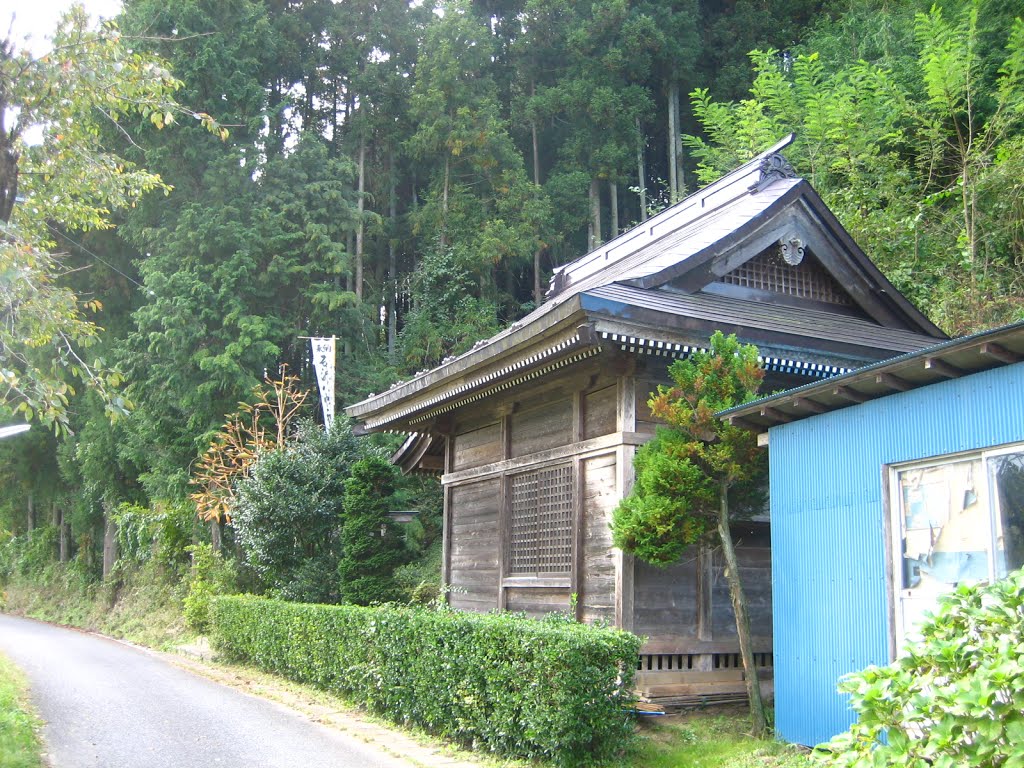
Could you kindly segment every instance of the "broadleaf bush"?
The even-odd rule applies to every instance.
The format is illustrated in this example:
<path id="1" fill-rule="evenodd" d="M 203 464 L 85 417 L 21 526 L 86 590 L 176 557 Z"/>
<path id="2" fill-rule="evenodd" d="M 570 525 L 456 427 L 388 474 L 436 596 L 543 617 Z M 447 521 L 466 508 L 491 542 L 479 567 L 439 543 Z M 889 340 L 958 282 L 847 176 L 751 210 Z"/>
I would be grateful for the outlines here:
<path id="1" fill-rule="evenodd" d="M 535 621 L 505 614 L 482 615 L 420 608 L 309 605 L 243 596 L 217 597 L 211 603 L 211 641 L 221 654 L 349 698 L 394 721 L 417 726 L 436 735 L 505 756 L 547 760 L 561 766 L 596 765 L 613 757 L 626 746 L 634 726 L 627 710 L 632 702 L 631 685 L 641 639 L 629 633 L 605 628 Z"/>
<path id="2" fill-rule="evenodd" d="M 990 585 L 963 585 L 942 599 L 936 612 L 920 627 L 921 639 L 908 644 L 902 656 L 889 666 L 868 668 L 843 679 L 839 691 L 851 694 L 850 702 L 859 719 L 850 729 L 818 748 L 816 754 L 823 763 L 841 768 L 881 768 L 885 766 L 981 767 L 1024 768 L 1024 571 L 1018 571 Z"/>

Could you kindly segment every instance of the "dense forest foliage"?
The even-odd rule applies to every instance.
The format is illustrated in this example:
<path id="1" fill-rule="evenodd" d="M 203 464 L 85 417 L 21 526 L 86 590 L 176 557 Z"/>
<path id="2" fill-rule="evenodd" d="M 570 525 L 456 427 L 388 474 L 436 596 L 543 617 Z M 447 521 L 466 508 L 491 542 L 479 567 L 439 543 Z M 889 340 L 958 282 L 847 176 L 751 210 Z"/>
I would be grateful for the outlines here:
<path id="1" fill-rule="evenodd" d="M 83 302 L 85 317 L 103 327 L 87 355 L 102 359 L 129 415 L 110 421 L 110 401 L 84 386 L 67 399 L 67 430 L 40 429 L 0 443 L 0 530 L 15 534 L 63 520 L 67 551 L 98 574 L 104 533 L 115 511 L 188 509 L 192 474 L 228 416 L 283 364 L 314 389 L 305 336 L 338 337 L 338 404 L 348 404 L 462 351 L 541 302 L 551 270 L 635 224 L 792 131 L 798 137 L 788 156 L 897 287 L 951 334 L 1017 319 L 1024 313 L 1024 29 L 1014 0 L 858 0 L 427 0 L 126 0 L 119 24 L 122 43 L 162 58 L 181 85 L 174 97 L 190 111 L 160 131 L 152 116 L 99 125 L 94 141 L 161 178 L 152 191 L 111 206 L 116 229 L 55 228 L 52 249 L 66 253 L 57 280 Z M 312 396 L 303 408 L 316 419 Z"/>

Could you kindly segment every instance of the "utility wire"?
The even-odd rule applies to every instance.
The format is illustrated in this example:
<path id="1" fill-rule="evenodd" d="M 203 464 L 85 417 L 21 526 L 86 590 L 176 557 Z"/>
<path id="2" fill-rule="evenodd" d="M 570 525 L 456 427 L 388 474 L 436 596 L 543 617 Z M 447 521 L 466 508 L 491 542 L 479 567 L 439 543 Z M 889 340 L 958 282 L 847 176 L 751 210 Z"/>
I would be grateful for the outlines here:
<path id="1" fill-rule="evenodd" d="M 143 290 L 147 290 L 144 285 L 80 243 L 74 240 L 63 232 L 46 223 L 47 228 L 56 235 L 79 249 L 89 255 Z"/>

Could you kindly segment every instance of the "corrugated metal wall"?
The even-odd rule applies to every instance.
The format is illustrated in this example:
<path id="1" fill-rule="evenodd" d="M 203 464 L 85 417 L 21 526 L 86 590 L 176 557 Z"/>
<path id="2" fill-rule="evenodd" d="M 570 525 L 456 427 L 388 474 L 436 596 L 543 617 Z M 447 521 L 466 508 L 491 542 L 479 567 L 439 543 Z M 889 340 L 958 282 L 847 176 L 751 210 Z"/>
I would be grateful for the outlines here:
<path id="1" fill-rule="evenodd" d="M 884 531 L 883 466 L 1024 440 L 1024 364 L 1017 364 L 850 407 L 770 430 L 776 726 L 780 738 L 813 746 L 848 728 L 854 719 L 845 699 L 835 691 L 840 676 L 872 664 L 889 664 L 889 600 L 886 587 L 887 561 Z"/>

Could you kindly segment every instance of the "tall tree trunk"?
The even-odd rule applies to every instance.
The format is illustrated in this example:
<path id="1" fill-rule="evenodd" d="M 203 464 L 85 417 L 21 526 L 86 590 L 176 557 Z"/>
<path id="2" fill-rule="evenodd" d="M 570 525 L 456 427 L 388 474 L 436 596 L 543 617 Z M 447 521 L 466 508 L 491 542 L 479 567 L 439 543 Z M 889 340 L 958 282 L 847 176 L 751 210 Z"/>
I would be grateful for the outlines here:
<path id="1" fill-rule="evenodd" d="M 619 233 L 619 223 L 618 200 L 617 183 L 613 181 L 609 182 L 610 202 L 611 229 L 609 239 L 614 239 Z"/>
<path id="2" fill-rule="evenodd" d="M 60 559 L 62 546 L 61 541 L 61 531 L 63 519 L 62 511 L 58 503 L 55 500 L 51 505 L 51 524 L 57 533 L 57 539 L 55 543 L 55 550 L 54 554 L 60 562 Z"/>
<path id="3" fill-rule="evenodd" d="M 70 559 L 70 532 L 68 523 L 65 520 L 63 510 L 61 511 L 59 530 L 59 561 L 62 563 L 68 563 Z"/>
<path id="4" fill-rule="evenodd" d="M 268 158 L 280 156 L 283 143 L 283 123 L 281 111 L 282 107 L 282 95 L 280 79 L 275 78 L 269 90 L 267 105 L 268 109 L 268 134 L 266 152 Z"/>
<path id="5" fill-rule="evenodd" d="M 640 202 L 640 221 L 646 221 L 647 217 L 647 199 L 646 186 L 645 163 L 644 140 L 641 123 L 639 117 L 636 118 L 637 146 L 637 160 L 638 186 Z"/>
<path id="6" fill-rule="evenodd" d="M 398 287 L 396 242 L 397 232 L 397 181 L 393 150 L 390 146 L 388 152 L 389 178 L 389 222 L 388 255 L 388 294 L 386 303 L 388 320 L 387 335 L 387 341 L 388 359 L 391 364 L 395 364 L 397 329 L 397 297 Z"/>
<path id="7" fill-rule="evenodd" d="M 442 216 L 440 240 L 440 244 L 443 249 L 447 246 L 447 229 L 448 205 L 450 178 L 450 169 L 451 161 L 450 156 L 446 154 L 445 160 L 442 197 Z"/>
<path id="8" fill-rule="evenodd" d="M 739 574 L 738 562 L 729 524 L 728 484 L 723 481 L 720 486 L 720 501 L 718 529 L 726 564 L 726 574 L 736 622 L 737 636 L 744 668 L 746 685 L 750 706 L 753 736 L 758 737 L 765 735 L 767 725 L 764 704 L 762 698 L 753 650 L 747 602 Z"/>
<path id="9" fill-rule="evenodd" d="M 107 581 L 117 560 L 118 556 L 117 524 L 114 520 L 110 509 L 105 504 L 104 509 L 104 529 L 103 546 L 102 579 Z"/>
<path id="10" fill-rule="evenodd" d="M 539 306 L 543 299 L 541 284 L 541 258 L 543 250 L 539 245 L 534 249 L 533 260 L 533 294 L 535 306 Z M 531 119 L 531 130 L 533 169 L 533 182 L 539 188 L 541 184 L 539 154 L 539 147 L 536 121 Z M 531 83 L 531 95 L 535 94 L 535 85 Z"/>
<path id="11" fill-rule="evenodd" d="M 683 169 L 683 155 L 681 137 L 680 95 L 678 82 L 673 82 L 671 86 L 671 96 L 674 102 L 673 115 L 674 122 L 673 127 L 673 143 L 676 169 L 675 174 L 676 183 L 675 200 L 681 200 L 686 195 L 686 187 Z"/>
<path id="12" fill-rule="evenodd" d="M 26 532 L 30 532 L 34 530 L 35 519 L 34 504 L 34 493 L 30 490 L 27 497 L 26 520 Z"/>
<path id="13" fill-rule="evenodd" d="M 16 200 L 18 189 L 20 151 L 17 150 L 17 138 L 12 131 L 8 130 L 6 123 L 9 104 L 6 93 L 0 91 L 0 223 L 9 223 Z M 9 61 L 15 47 L 9 39 L 0 43 L 0 60 Z"/>
<path id="14" fill-rule="evenodd" d="M 223 536 L 222 527 L 220 521 L 216 519 L 212 519 L 210 524 L 211 526 L 211 547 L 214 553 L 220 553 L 223 545 Z"/>
<path id="15" fill-rule="evenodd" d="M 669 176 L 669 204 L 676 202 L 678 184 L 676 176 L 677 170 L 677 149 L 675 129 L 677 124 L 676 111 L 677 100 L 675 97 L 678 86 L 673 81 L 669 87 L 669 92 L 667 98 L 668 124 L 667 129 Z"/>
<path id="16" fill-rule="evenodd" d="M 538 134 L 535 120 L 531 120 L 532 162 L 533 160 L 533 178 L 536 185 L 540 186 L 540 173 L 539 150 Z M 530 91 L 533 92 L 533 86 Z"/>
<path id="17" fill-rule="evenodd" d="M 540 306 L 543 300 L 543 295 L 540 276 L 541 274 L 541 257 L 543 252 L 543 248 L 537 247 L 534 252 L 533 257 L 533 293 L 535 306 Z"/>
<path id="18" fill-rule="evenodd" d="M 601 212 L 600 199 L 599 182 L 596 178 L 591 180 L 589 191 L 590 211 L 590 217 L 588 243 L 588 250 L 593 250 L 602 242 L 601 237 L 602 226 L 601 225 Z"/>
<path id="19" fill-rule="evenodd" d="M 364 267 L 363 259 L 365 192 L 365 166 L 366 144 L 365 137 L 360 137 L 358 172 L 357 224 L 356 235 L 355 293 L 357 298 L 361 303 L 363 297 Z"/>

